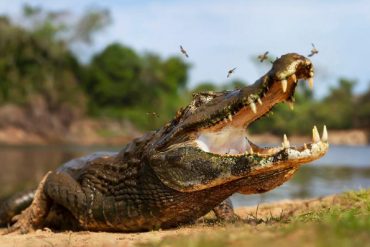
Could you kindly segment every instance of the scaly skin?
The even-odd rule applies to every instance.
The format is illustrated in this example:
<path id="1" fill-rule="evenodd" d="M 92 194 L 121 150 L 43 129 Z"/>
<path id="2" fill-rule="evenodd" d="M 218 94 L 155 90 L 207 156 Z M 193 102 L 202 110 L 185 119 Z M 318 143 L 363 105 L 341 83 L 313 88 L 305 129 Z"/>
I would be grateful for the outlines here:
<path id="1" fill-rule="evenodd" d="M 327 151 L 328 145 L 326 140 L 313 142 L 306 147 L 296 148 L 288 147 L 282 148 L 264 149 L 253 146 L 257 153 L 222 154 L 205 151 L 196 142 L 203 133 L 216 132 L 225 128 L 245 128 L 250 123 L 266 114 L 274 104 L 292 99 L 296 84 L 295 79 L 306 79 L 313 76 L 313 68 L 309 60 L 297 54 L 287 54 L 274 62 L 273 68 L 253 85 L 239 90 L 216 93 L 210 92 L 196 95 L 190 105 L 178 112 L 176 118 L 157 131 L 149 133 L 129 143 L 118 153 L 98 153 L 68 162 L 57 170 L 47 174 L 38 188 L 32 204 L 16 218 L 17 222 L 9 230 L 26 232 L 46 226 L 74 229 L 84 229 L 100 231 L 122 231 L 131 232 L 173 227 L 186 223 L 192 222 L 213 209 L 220 219 L 236 219 L 229 201 L 224 201 L 237 192 L 249 194 L 266 192 L 280 185 L 291 178 L 300 165 L 321 157 Z M 15 210 L 9 201 L 0 208 L 0 223 L 8 222 Z M 251 109 L 259 97 L 264 102 L 255 114 Z M 285 78 L 288 84 L 286 92 L 281 92 L 281 82 Z"/>

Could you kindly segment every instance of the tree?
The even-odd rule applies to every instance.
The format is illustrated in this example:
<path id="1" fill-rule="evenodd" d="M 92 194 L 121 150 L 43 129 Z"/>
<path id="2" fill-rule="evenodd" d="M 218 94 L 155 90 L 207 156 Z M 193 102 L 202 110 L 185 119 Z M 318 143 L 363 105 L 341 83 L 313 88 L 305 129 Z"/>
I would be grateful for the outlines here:
<path id="1" fill-rule="evenodd" d="M 158 55 L 151 53 L 147 53 L 141 56 L 131 49 L 120 44 L 116 43 L 108 46 L 100 53 L 95 55 L 87 69 L 84 87 L 87 93 L 90 97 L 90 109 L 92 114 L 99 115 L 106 115 L 116 118 L 124 118 L 129 119 L 142 128 L 149 128 L 158 127 L 173 116 L 180 105 L 182 105 L 182 92 L 184 92 L 186 87 L 188 65 L 180 59 L 176 57 L 170 57 L 163 61 Z M 158 117 L 153 120 L 148 119 L 148 112 L 159 112 Z"/>
<path id="2" fill-rule="evenodd" d="M 81 42 L 87 44 L 93 43 L 93 35 L 102 30 L 111 23 L 111 18 L 110 13 L 107 9 L 95 8 L 87 9 L 81 16 L 75 17 L 70 12 L 65 10 L 47 11 L 38 6 L 34 6 L 26 4 L 23 7 L 23 20 L 21 24 L 34 35 L 46 40 L 60 41 L 70 47 L 72 44 Z"/>
<path id="3" fill-rule="evenodd" d="M 108 106 L 124 106 L 128 107 L 137 104 L 138 100 L 143 89 L 140 84 L 139 76 L 141 69 L 139 56 L 131 49 L 123 46 L 117 43 L 114 43 L 105 48 L 101 53 L 94 56 L 88 69 L 85 84 L 86 91 L 91 99 L 91 103 L 101 107 Z"/>
<path id="4" fill-rule="evenodd" d="M 20 104 L 27 103 L 34 94 L 41 95 L 48 103 L 51 108 L 55 108 L 63 102 L 67 102 L 77 105 L 81 104 L 84 100 L 78 81 L 78 75 L 80 68 L 78 61 L 73 54 L 60 43 L 55 41 L 51 42 L 47 42 L 42 38 L 14 25 L 9 20 L 0 21 L 0 31 L 2 34 L 0 38 L 0 103 L 9 102 Z"/>
<path id="5" fill-rule="evenodd" d="M 337 87 L 332 87 L 328 96 L 324 98 L 322 102 L 315 107 L 314 117 L 320 122 L 327 124 L 330 128 L 335 129 L 346 129 L 353 128 L 355 113 L 354 109 L 355 105 L 353 90 L 356 81 L 343 78 L 339 78 L 339 82 Z"/>
<path id="6" fill-rule="evenodd" d="M 364 94 L 359 96 L 355 104 L 355 107 L 356 111 L 354 111 L 355 117 L 354 122 L 354 126 L 358 128 L 363 128 L 370 132 L 370 83 L 368 89 Z"/>

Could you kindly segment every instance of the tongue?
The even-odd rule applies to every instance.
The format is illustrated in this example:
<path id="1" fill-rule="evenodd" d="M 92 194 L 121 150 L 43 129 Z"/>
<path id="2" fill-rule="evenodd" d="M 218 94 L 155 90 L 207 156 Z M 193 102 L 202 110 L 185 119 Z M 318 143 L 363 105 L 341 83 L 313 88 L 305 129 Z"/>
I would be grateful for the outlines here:
<path id="1" fill-rule="evenodd" d="M 250 147 L 246 139 L 246 133 L 245 129 L 241 128 L 236 128 L 231 126 L 227 126 L 222 129 L 218 131 L 214 132 L 204 132 L 199 135 L 196 141 L 198 145 L 203 151 L 208 152 L 220 154 L 242 154 Z"/>

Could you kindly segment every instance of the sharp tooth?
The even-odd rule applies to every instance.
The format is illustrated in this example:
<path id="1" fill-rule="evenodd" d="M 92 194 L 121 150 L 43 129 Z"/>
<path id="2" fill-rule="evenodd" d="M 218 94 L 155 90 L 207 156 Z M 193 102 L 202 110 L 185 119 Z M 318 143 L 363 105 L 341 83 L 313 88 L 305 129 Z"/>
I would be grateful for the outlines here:
<path id="1" fill-rule="evenodd" d="M 307 145 L 308 144 L 304 143 L 304 148 L 307 149 Z"/>
<path id="2" fill-rule="evenodd" d="M 287 102 L 287 103 L 290 109 L 293 110 L 294 110 L 294 103 L 290 101 Z"/>
<path id="3" fill-rule="evenodd" d="M 260 105 L 262 105 L 263 104 L 261 99 L 259 97 L 257 100 Z"/>
<path id="4" fill-rule="evenodd" d="M 254 102 L 251 102 L 250 105 L 251 108 L 254 113 L 256 114 L 257 112 L 256 106 Z"/>
<path id="5" fill-rule="evenodd" d="M 254 154 L 252 147 L 251 146 L 249 151 L 251 151 L 248 153 L 253 154 Z"/>
<path id="6" fill-rule="evenodd" d="M 315 125 L 312 131 L 313 138 L 313 142 L 315 143 L 320 142 L 320 137 L 316 126 Z"/>
<path id="7" fill-rule="evenodd" d="M 282 89 L 284 93 L 286 92 L 287 88 L 287 80 L 285 79 L 284 78 L 281 82 Z"/>
<path id="8" fill-rule="evenodd" d="M 232 120 L 232 115 L 230 114 L 229 113 L 228 118 L 231 122 Z"/>
<path id="9" fill-rule="evenodd" d="M 327 130 L 326 125 L 324 125 L 323 130 L 323 132 L 321 140 L 325 142 L 329 141 L 328 140 L 328 134 Z"/>
<path id="10" fill-rule="evenodd" d="M 314 82 L 312 77 L 308 79 L 308 82 L 310 89 L 313 89 Z"/>
<path id="11" fill-rule="evenodd" d="M 290 147 L 290 144 L 286 135 L 287 134 L 284 134 L 283 141 L 283 147 L 288 148 Z"/>
<path id="12" fill-rule="evenodd" d="M 297 78 L 295 74 L 292 75 L 293 82 L 297 83 Z"/>

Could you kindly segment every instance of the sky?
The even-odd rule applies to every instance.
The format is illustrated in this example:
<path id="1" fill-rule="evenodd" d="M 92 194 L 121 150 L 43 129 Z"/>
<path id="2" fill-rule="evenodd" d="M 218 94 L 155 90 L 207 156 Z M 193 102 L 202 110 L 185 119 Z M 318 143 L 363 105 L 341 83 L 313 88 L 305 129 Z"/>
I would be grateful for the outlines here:
<path id="1" fill-rule="evenodd" d="M 108 0 L 102 1 L 80 0 L 48 0 L 10 1 L 0 0 L 0 13 L 18 16 L 23 3 L 40 6 L 52 10 L 66 9 L 77 14 L 91 7 L 104 7 L 110 10 L 113 21 L 111 25 L 97 35 L 93 46 L 80 48 L 76 51 L 82 60 L 86 60 L 112 42 L 120 42 L 140 52 L 151 51 L 164 57 L 180 55 L 179 44 L 188 51 L 190 57 L 185 60 L 191 64 L 189 84 L 193 88 L 197 83 L 209 81 L 220 84 L 237 78 L 252 83 L 269 69 L 268 64 L 261 66 L 253 62 L 253 58 L 267 50 L 276 57 L 293 51 L 308 56 L 313 42 L 319 51 L 312 59 L 316 69 L 314 92 L 319 98 L 328 93 L 329 88 L 337 83 L 339 76 L 357 80 L 355 91 L 360 94 L 370 87 L 370 0 L 312 0 L 308 1 L 296 0 L 279 1 L 267 0 L 252 1 L 246 0 L 165 0 L 159 1 L 129 0 Z M 238 68 L 230 79 L 226 79 L 227 71 L 234 67 Z"/>

